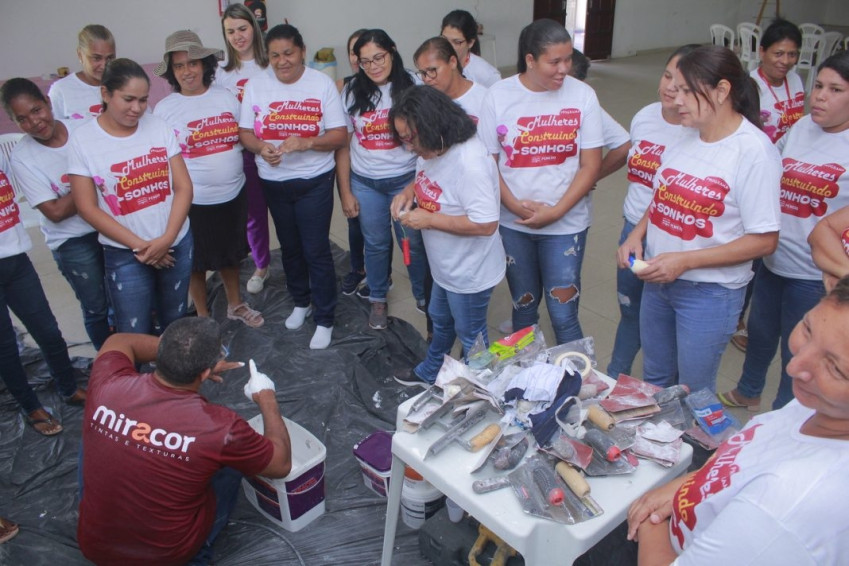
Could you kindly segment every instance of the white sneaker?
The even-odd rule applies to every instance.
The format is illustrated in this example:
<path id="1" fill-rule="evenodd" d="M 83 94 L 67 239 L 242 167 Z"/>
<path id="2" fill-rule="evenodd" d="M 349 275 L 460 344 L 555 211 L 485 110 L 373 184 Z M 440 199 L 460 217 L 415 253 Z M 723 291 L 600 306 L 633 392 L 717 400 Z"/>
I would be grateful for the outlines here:
<path id="1" fill-rule="evenodd" d="M 325 349 L 330 345 L 333 327 L 329 327 L 318 325 L 310 342 L 310 349 L 317 350 Z"/>
<path id="2" fill-rule="evenodd" d="M 312 314 L 312 307 L 311 305 L 307 307 L 294 307 L 293 311 L 285 322 L 285 327 L 291 330 L 296 330 L 303 326 L 306 318 Z"/>
<path id="3" fill-rule="evenodd" d="M 270 270 L 267 270 L 265 275 L 261 276 L 256 274 L 256 272 L 251 276 L 247 282 L 246 287 L 247 292 L 254 294 L 258 294 L 263 290 L 265 282 L 269 279 L 270 275 Z"/>

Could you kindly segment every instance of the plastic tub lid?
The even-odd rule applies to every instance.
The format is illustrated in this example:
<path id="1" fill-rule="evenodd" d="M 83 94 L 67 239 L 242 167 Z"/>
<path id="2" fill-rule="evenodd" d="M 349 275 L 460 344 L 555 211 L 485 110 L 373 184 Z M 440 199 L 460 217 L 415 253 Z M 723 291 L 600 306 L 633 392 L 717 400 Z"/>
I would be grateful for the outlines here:
<path id="1" fill-rule="evenodd" d="M 391 469 L 392 457 L 391 451 L 392 433 L 385 431 L 376 431 L 364 439 L 354 446 L 353 451 L 354 455 L 362 461 L 367 463 L 380 472 L 386 472 Z"/>

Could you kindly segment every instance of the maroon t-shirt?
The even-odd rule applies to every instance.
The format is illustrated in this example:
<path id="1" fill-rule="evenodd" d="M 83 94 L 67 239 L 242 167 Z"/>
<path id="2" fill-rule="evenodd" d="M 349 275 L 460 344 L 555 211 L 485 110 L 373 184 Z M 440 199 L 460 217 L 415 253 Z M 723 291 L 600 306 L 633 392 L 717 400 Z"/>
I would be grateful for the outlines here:
<path id="1" fill-rule="evenodd" d="M 80 505 L 77 537 L 84 556 L 98 564 L 183 564 L 195 555 L 207 537 L 214 520 L 215 497 L 209 480 L 223 466 L 231 467 L 247 475 L 256 475 L 270 463 L 273 452 L 272 443 L 254 431 L 242 418 L 227 408 L 210 403 L 198 393 L 165 387 L 151 374 L 139 374 L 126 356 L 119 352 L 109 352 L 96 359 L 91 374 L 83 424 L 83 496 Z"/>

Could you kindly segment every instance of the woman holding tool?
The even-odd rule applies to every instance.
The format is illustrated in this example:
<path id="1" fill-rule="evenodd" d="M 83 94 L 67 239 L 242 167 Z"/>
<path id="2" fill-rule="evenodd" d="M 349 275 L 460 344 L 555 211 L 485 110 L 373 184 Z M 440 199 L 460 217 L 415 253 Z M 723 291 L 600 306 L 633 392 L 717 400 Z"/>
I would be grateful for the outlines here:
<path id="1" fill-rule="evenodd" d="M 265 71 L 268 65 L 268 60 L 260 27 L 251 11 L 242 4 L 237 3 L 228 5 L 221 17 L 222 29 L 226 44 L 227 58 L 226 63 L 221 63 L 215 77 L 215 82 L 229 91 L 241 102 L 245 84 L 253 77 Z M 246 285 L 246 290 L 252 294 L 261 292 L 269 276 L 270 251 L 268 219 L 268 209 L 263 194 L 254 157 L 249 151 L 243 150 L 243 167 L 248 208 L 247 227 L 247 239 L 256 268 Z"/>
<path id="2" fill-rule="evenodd" d="M 571 63 L 572 45 L 570 36 L 563 26 L 551 20 L 538 20 L 523 29 L 519 41 L 518 74 L 493 85 L 484 100 L 478 133 L 497 161 L 501 178 L 501 208 L 500 231 L 507 256 L 507 277 L 513 302 L 512 321 L 514 329 L 521 329 L 539 322 L 538 308 L 544 293 L 557 344 L 582 338 L 578 315 L 578 298 L 580 291 L 580 275 L 590 217 L 588 194 L 599 175 L 603 140 L 600 106 L 593 90 L 568 74 Z"/>
<path id="3" fill-rule="evenodd" d="M 265 73 L 249 81 L 245 89 L 239 125 L 241 144 L 255 155 L 265 197 L 277 230 L 287 287 L 296 305 L 284 324 L 291 330 L 299 329 L 313 310 L 316 329 L 310 343 L 310 349 L 325 349 L 330 345 L 337 297 L 335 272 L 329 238 L 335 174 L 334 152 L 345 143 L 345 114 L 334 82 L 326 75 L 305 66 L 305 44 L 299 31 L 291 25 L 283 24 L 272 28 L 265 37 L 272 73 Z"/>
<path id="4" fill-rule="evenodd" d="M 749 341 L 742 373 L 736 388 L 718 396 L 725 405 L 758 411 L 768 369 L 780 343 L 782 366 L 781 378 L 773 409 L 781 408 L 793 398 L 792 381 L 786 369 L 791 357 L 789 347 L 790 334 L 803 315 L 814 306 L 825 293 L 820 269 L 815 265 L 808 239 L 820 218 L 830 211 L 849 206 L 849 52 L 828 57 L 820 66 L 810 98 L 811 114 L 802 118 L 779 142 L 784 170 L 781 180 L 781 230 L 777 249 L 772 255 L 766 256 L 756 274 L 749 328 Z"/>
<path id="5" fill-rule="evenodd" d="M 223 56 L 220 50 L 204 47 L 195 32 L 183 30 L 171 34 L 166 40 L 166 51 L 162 62 L 153 72 L 167 79 L 175 92 L 159 102 L 153 114 L 168 123 L 176 134 L 193 184 L 193 201 L 189 212 L 190 224 L 194 242 L 193 260 L 189 291 L 199 316 L 209 316 L 206 277 L 207 271 L 219 271 L 227 300 L 227 319 L 240 321 L 250 327 L 257 328 L 265 323 L 262 315 L 241 300 L 239 285 L 239 266 L 247 252 L 246 227 L 248 209 L 242 155 L 238 132 L 239 102 L 222 87 L 211 86 L 217 66 L 217 59 Z"/>
<path id="6" fill-rule="evenodd" d="M 151 314 L 155 309 L 160 329 L 185 315 L 193 246 L 187 215 L 192 201 L 192 183 L 172 129 L 163 121 L 147 112 L 149 80 L 141 66 L 128 59 L 115 59 L 105 69 L 101 90 L 104 110 L 101 115 L 77 128 L 71 138 L 68 165 L 72 195 L 79 214 L 100 233 L 99 240 L 104 247 L 107 287 L 115 315 L 117 332 L 153 333 L 155 325 Z"/>
<path id="7" fill-rule="evenodd" d="M 389 112 L 389 121 L 395 138 L 418 155 L 415 184 L 407 187 L 392 200 L 392 216 L 405 227 L 421 231 L 434 281 L 428 311 L 433 322 L 433 335 L 425 360 L 405 375 L 395 378 L 404 385 L 434 383 L 445 355 L 450 352 L 458 336 L 467 355 L 479 334 L 488 345 L 486 315 L 493 288 L 504 276 L 505 268 L 503 248 L 497 230 L 499 214 L 499 190 L 496 166 L 476 134 L 475 124 L 465 111 L 445 94 L 427 86 L 416 86 L 405 91 Z"/>
<path id="8" fill-rule="evenodd" d="M 849 540 L 844 535 L 849 519 L 849 494 L 845 488 L 845 470 L 849 462 L 849 353 L 849 279 L 845 278 L 798 323 L 789 338 L 792 357 L 787 367 L 796 399 L 783 408 L 752 419 L 745 428 L 720 446 L 712 458 L 699 470 L 643 495 L 631 507 L 628 514 L 628 539 L 639 541 L 639 564 L 705 564 L 720 561 L 731 564 L 841 564 L 849 550 Z"/>
<path id="9" fill-rule="evenodd" d="M 756 87 L 732 51 L 718 46 L 700 47 L 680 59 L 672 77 L 677 88 L 676 103 L 682 124 L 689 128 L 679 143 L 665 154 L 654 178 L 654 195 L 646 213 L 618 250 L 618 267 L 628 267 L 631 259 L 643 259 L 643 238 L 646 238 L 647 265 L 636 274 L 645 282 L 641 304 L 640 331 L 644 357 L 644 380 L 664 388 L 677 382 L 689 386 L 693 392 L 705 388 L 715 391 L 715 381 L 722 353 L 737 324 L 747 283 L 751 277 L 751 259 L 772 253 L 777 245 L 780 216 L 777 187 L 782 173 L 779 153 L 759 128 Z"/>

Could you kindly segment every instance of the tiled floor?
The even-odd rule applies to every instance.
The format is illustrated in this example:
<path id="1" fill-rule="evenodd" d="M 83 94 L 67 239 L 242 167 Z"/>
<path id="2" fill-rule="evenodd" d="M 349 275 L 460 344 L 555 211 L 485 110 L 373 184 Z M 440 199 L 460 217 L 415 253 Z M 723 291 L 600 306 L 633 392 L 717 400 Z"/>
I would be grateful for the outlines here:
<path id="1" fill-rule="evenodd" d="M 594 219 L 589 234 L 582 276 L 583 284 L 580 317 L 585 335 L 595 337 L 599 369 L 606 368 L 612 350 L 618 315 L 615 285 L 615 251 L 622 224 L 621 208 L 627 186 L 624 172 L 620 171 L 600 182 L 593 195 Z M 659 51 L 619 60 L 592 63 L 588 83 L 595 89 L 604 108 L 627 129 L 632 116 L 643 106 L 656 100 L 657 83 L 669 52 Z M 35 244 L 30 254 L 64 335 L 72 347 L 71 354 L 89 356 L 94 353 L 85 335 L 78 304 L 70 288 L 59 273 L 38 229 L 34 227 L 29 230 Z M 395 286 L 389 297 L 390 315 L 410 321 L 424 334 L 426 318 L 416 311 L 400 252 L 396 249 L 394 277 Z M 510 317 L 510 301 L 506 281 L 498 286 L 491 302 L 489 317 L 491 338 L 501 337 L 496 326 Z M 717 387 L 722 392 L 735 386 L 743 361 L 743 354 L 729 346 L 723 358 Z M 342 247 L 347 248 L 347 223 L 337 203 L 331 228 L 331 238 Z M 780 365 L 775 361 L 769 371 L 764 406 L 768 407 L 776 392 Z M 553 337 L 543 308 L 543 328 L 547 336 Z M 638 357 L 634 371 L 635 375 L 641 375 L 641 361 Z M 737 416 L 745 419 L 748 415 L 742 410 Z M 273 246 L 278 245 L 272 233 Z"/>

